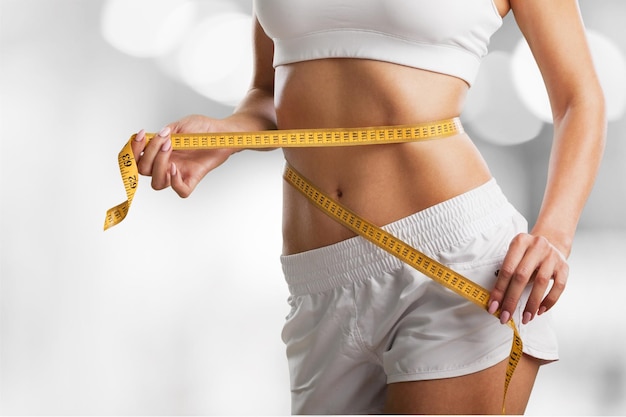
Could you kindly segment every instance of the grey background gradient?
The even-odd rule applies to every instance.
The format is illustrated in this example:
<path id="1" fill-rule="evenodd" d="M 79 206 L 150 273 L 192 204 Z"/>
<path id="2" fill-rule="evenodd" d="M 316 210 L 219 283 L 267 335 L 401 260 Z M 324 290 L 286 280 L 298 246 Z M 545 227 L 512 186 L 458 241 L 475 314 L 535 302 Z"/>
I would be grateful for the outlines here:
<path id="1" fill-rule="evenodd" d="M 144 128 L 151 132 L 187 114 L 201 113 L 218 117 L 229 115 L 233 106 L 208 99 L 170 75 L 154 59 L 131 57 L 110 46 L 100 32 L 104 0 L 0 0 L 0 204 L 0 410 L 3 414 L 156 415 L 280 415 L 289 413 L 288 373 L 280 332 L 287 309 L 287 290 L 280 270 L 282 159 L 280 152 L 242 152 L 206 178 L 190 198 L 182 201 L 172 191 L 154 192 L 143 177 L 131 211 L 125 222 L 106 232 L 101 231 L 105 210 L 125 199 L 115 158 L 130 134 Z M 582 219 L 571 258 L 569 286 L 555 311 L 563 359 L 543 369 L 527 412 L 532 415 L 626 415 L 626 346 L 623 320 L 626 283 L 622 261 L 626 254 L 626 116 L 622 113 L 610 121 L 606 157 Z M 553 125 L 540 122 L 534 139 L 507 146 L 495 143 L 479 122 L 468 117 L 466 126 L 485 156 L 504 191 L 531 222 L 536 218 L 543 191 Z M 586 26 L 610 40 L 626 57 L 625 0 L 580 0 Z M 510 16 L 491 42 L 492 57 L 511 52 L 521 36 Z M 244 13 L 250 13 L 250 1 L 232 2 Z M 160 22 L 136 21 L 147 32 Z M 504 126 L 491 126 L 498 133 L 515 135 Z M 516 118 L 514 104 L 503 117 Z M 494 86 L 507 80 L 489 77 Z M 514 96 L 502 96 L 506 105 Z"/>

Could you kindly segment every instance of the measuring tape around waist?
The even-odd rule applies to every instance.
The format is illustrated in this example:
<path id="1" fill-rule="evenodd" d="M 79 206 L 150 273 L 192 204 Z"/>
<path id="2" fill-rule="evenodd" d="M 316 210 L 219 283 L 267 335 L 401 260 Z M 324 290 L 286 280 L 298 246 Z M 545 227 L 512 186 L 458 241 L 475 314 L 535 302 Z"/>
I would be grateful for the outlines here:
<path id="1" fill-rule="evenodd" d="M 476 304 L 482 309 L 487 310 L 490 295 L 488 290 L 424 254 L 381 228 L 374 225 L 331 198 L 312 184 L 294 169 L 287 164 L 283 178 L 326 214 L 357 234 L 401 260 L 448 289 Z M 513 340 L 506 371 L 505 380 L 502 413 L 506 412 L 504 405 L 509 385 L 516 367 L 522 356 L 523 344 L 515 323 L 511 318 L 507 324 L 513 329 Z M 493 314 L 499 318 L 500 310 Z"/>
<path id="2" fill-rule="evenodd" d="M 174 150 L 215 149 L 223 148 L 250 149 L 285 147 L 320 147 L 402 143 L 419 141 L 445 137 L 463 133 L 463 127 L 458 117 L 441 121 L 411 125 L 358 128 L 310 129 L 277 130 L 252 132 L 206 133 L 175 134 L 171 135 L 172 146 Z M 120 223 L 127 215 L 138 185 L 139 175 L 131 145 L 136 135 L 132 135 L 118 155 L 118 163 L 126 194 L 127 200 L 107 211 L 104 224 L 104 231 Z M 148 142 L 157 134 L 148 133 L 144 136 Z"/>
<path id="3" fill-rule="evenodd" d="M 454 118 L 436 122 L 413 125 L 359 128 L 315 129 L 304 129 L 248 132 L 175 134 L 171 135 L 172 149 L 179 150 L 232 148 L 239 149 L 254 149 L 284 147 L 322 147 L 401 143 L 420 141 L 451 136 L 465 132 L 458 118 Z M 487 290 L 432 259 L 381 229 L 368 222 L 322 193 L 290 167 L 286 168 L 285 179 L 311 200 L 316 205 L 329 215 L 355 232 L 446 287 L 486 310 L 490 294 Z M 127 196 L 127 200 L 107 211 L 104 226 L 105 230 L 120 223 L 126 217 L 138 185 L 139 175 L 131 145 L 136 135 L 132 135 L 118 155 L 118 163 Z M 514 333 L 513 344 L 506 372 L 504 394 L 505 398 L 514 370 L 522 355 L 522 342 L 515 325 L 511 319 L 508 323 L 512 328 Z M 144 140 L 148 141 L 155 137 L 155 133 L 147 133 Z M 493 315 L 499 316 L 499 311 Z"/>

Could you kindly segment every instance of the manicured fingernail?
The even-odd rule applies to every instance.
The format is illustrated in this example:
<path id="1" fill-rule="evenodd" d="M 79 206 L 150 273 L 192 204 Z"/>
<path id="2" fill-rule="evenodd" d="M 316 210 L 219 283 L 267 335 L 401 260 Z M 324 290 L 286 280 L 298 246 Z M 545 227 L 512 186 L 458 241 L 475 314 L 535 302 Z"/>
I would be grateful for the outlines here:
<path id="1" fill-rule="evenodd" d="M 171 140 L 168 140 L 164 143 L 163 144 L 161 148 L 161 151 L 166 152 L 170 150 L 171 148 Z"/>
<path id="2" fill-rule="evenodd" d="M 538 315 L 541 315 L 547 311 L 547 308 L 545 306 L 541 306 L 538 311 Z"/>
<path id="3" fill-rule="evenodd" d="M 170 129 L 169 127 L 165 127 L 157 134 L 161 137 L 167 137 L 170 133 Z"/>
<path id="4" fill-rule="evenodd" d="M 145 130 L 143 129 L 137 133 L 135 137 L 135 141 L 140 142 L 145 138 Z"/>
<path id="5" fill-rule="evenodd" d="M 171 168 L 170 170 L 171 176 L 175 176 L 177 172 L 177 169 L 175 164 L 173 163 L 171 164 Z"/>
<path id="6" fill-rule="evenodd" d="M 507 324 L 511 316 L 509 312 L 507 311 L 502 311 L 500 316 L 500 320 L 502 324 Z"/>
<path id="7" fill-rule="evenodd" d="M 497 301 L 492 301 L 490 305 L 489 306 L 488 310 L 489 314 L 493 314 L 497 311 L 499 304 Z"/>
<path id="8" fill-rule="evenodd" d="M 523 316 L 522 323 L 525 324 L 529 323 L 531 321 L 532 317 L 532 313 L 530 312 L 525 312 Z"/>

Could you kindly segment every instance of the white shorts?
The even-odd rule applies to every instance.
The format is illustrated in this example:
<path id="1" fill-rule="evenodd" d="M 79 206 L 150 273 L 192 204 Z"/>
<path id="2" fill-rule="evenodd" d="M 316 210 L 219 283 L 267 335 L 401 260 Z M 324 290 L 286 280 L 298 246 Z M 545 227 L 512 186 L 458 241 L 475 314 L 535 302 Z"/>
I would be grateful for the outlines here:
<path id="1" fill-rule="evenodd" d="M 281 258 L 290 293 L 291 310 L 287 318 L 282 336 L 286 346 L 290 372 L 293 414 L 367 414 L 382 412 L 387 383 L 445 378 L 469 374 L 491 367 L 508 357 L 512 340 L 512 330 L 479 307 L 447 289 L 360 237 L 356 237 L 330 246 Z M 384 227 L 388 231 L 428 255 L 488 289 L 493 288 L 498 270 L 512 238 L 519 233 L 527 231 L 527 222 L 506 199 L 494 179 L 480 187 Z M 513 317 L 520 329 L 525 353 L 541 359 L 554 360 L 558 359 L 557 344 L 548 313 L 536 317 L 527 325 L 521 325 L 521 315 L 530 290 L 526 290 Z"/>

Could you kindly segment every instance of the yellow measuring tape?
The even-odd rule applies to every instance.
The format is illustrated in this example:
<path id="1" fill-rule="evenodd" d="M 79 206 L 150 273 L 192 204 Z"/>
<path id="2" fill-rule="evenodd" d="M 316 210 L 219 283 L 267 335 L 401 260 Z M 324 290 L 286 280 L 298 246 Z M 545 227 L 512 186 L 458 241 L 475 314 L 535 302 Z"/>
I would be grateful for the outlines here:
<path id="1" fill-rule="evenodd" d="M 459 117 L 436 122 L 401 126 L 356 128 L 316 129 L 301 129 L 250 132 L 175 134 L 171 134 L 172 148 L 176 150 L 212 149 L 227 148 L 243 149 L 250 148 L 257 149 L 283 147 L 314 147 L 347 146 L 411 142 L 454 135 L 464 132 Z M 126 192 L 127 200 L 107 211 L 104 226 L 104 230 L 118 224 L 126 217 L 138 185 L 139 175 L 131 144 L 136 135 L 132 135 L 118 155 L 118 163 Z M 146 141 L 151 140 L 156 134 L 148 132 L 145 136 Z"/>
<path id="2" fill-rule="evenodd" d="M 489 294 L 488 290 L 424 254 L 381 228 L 374 225 L 331 198 L 313 185 L 287 164 L 284 175 L 285 180 L 293 186 L 325 213 L 346 227 L 399 259 L 440 284 L 476 304 L 484 310 L 488 309 Z M 505 378 L 503 405 L 503 414 L 507 391 L 515 369 L 522 355 L 523 344 L 515 323 L 510 319 L 507 324 L 512 328 L 514 336 Z M 493 314 L 499 318 L 500 310 Z"/>
<path id="3" fill-rule="evenodd" d="M 179 150 L 231 148 L 240 149 L 254 149 L 284 147 L 319 147 L 365 145 L 413 142 L 446 137 L 462 133 L 463 128 L 458 117 L 436 122 L 413 125 L 357 128 L 313 129 L 301 129 L 251 132 L 176 134 L 171 135 L 172 149 Z M 326 213 L 356 233 L 395 256 L 437 282 L 486 310 L 488 309 L 489 291 L 429 257 L 380 228 L 372 224 L 330 198 L 310 183 L 288 165 L 285 172 L 285 179 Z M 139 175 L 131 145 L 136 135 L 132 135 L 118 155 L 118 164 L 126 192 L 127 200 L 107 211 L 104 226 L 105 230 L 120 223 L 127 215 L 138 185 Z M 509 320 L 508 325 L 513 328 L 514 337 L 505 379 L 504 394 L 505 398 L 514 371 L 522 355 L 522 342 L 514 322 Z M 155 137 L 154 133 L 145 134 L 147 142 Z M 493 314 L 499 318 L 500 310 Z"/>

